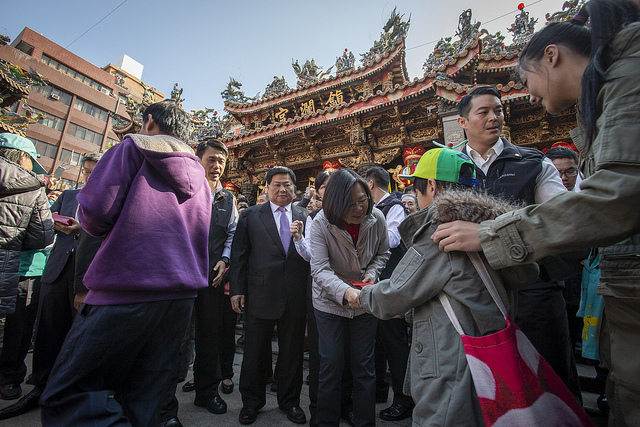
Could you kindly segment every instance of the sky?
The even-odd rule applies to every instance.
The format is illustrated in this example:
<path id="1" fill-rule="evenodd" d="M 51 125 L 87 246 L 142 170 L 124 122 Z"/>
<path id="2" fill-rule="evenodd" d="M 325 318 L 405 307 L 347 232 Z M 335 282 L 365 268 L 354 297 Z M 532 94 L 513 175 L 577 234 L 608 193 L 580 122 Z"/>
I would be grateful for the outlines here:
<path id="1" fill-rule="evenodd" d="M 242 89 L 249 98 L 262 93 L 275 76 L 284 76 L 289 87 L 295 87 L 297 79 L 291 65 L 292 59 L 297 59 L 301 65 L 310 58 L 326 70 L 347 48 L 353 52 L 358 67 L 360 55 L 373 46 L 394 7 L 407 20 L 411 14 L 411 24 L 406 41 L 406 63 L 410 79 L 423 77 L 422 65 L 440 38 L 455 35 L 459 14 L 471 7 L 473 23 L 479 21 L 491 34 L 500 31 L 510 42 L 510 34 L 506 29 L 514 22 L 520 0 L 321 0 L 183 0 L 179 2 L 164 0 L 30 0 L 27 8 L 23 2 L 4 2 L 0 19 L 0 33 L 15 39 L 24 27 L 28 27 L 97 66 L 102 67 L 126 54 L 145 66 L 141 80 L 168 96 L 175 83 L 182 87 L 185 110 L 214 108 L 221 112 L 225 106 L 220 95 L 232 76 L 243 84 Z M 532 17 L 538 18 L 537 30 L 545 24 L 544 13 L 560 11 L 565 0 L 528 0 L 523 3 Z"/>

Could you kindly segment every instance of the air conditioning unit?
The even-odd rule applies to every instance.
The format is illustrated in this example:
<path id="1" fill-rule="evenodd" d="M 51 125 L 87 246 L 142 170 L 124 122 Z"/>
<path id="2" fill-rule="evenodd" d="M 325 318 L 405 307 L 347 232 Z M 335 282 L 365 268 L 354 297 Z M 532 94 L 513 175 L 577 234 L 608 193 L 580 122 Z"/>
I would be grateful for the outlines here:
<path id="1" fill-rule="evenodd" d="M 54 100 L 58 101 L 60 100 L 60 96 L 58 94 L 52 93 L 51 92 L 50 98 L 54 99 Z"/>

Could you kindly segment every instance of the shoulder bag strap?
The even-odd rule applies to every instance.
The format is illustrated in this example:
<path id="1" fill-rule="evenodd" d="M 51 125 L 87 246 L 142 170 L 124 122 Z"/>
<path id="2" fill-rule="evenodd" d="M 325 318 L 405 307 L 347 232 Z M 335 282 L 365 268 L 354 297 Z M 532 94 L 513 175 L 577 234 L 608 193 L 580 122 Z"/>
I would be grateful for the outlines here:
<path id="1" fill-rule="evenodd" d="M 506 319 L 507 316 L 507 311 L 489 274 L 478 252 L 467 252 L 467 254 L 488 291 L 501 312 Z M 457 332 L 461 335 L 465 334 L 462 327 L 451 305 L 449 300 L 444 292 L 440 292 L 438 295 L 440 301 L 446 313 Z"/>

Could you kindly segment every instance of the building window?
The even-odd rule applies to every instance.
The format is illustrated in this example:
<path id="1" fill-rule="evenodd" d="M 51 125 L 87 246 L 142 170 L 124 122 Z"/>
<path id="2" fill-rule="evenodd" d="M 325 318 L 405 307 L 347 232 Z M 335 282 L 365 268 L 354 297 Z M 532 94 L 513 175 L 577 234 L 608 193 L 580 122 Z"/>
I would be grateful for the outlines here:
<path id="1" fill-rule="evenodd" d="M 66 105 L 71 105 L 72 95 L 68 93 L 54 87 L 46 85 L 44 86 L 37 86 L 33 85 L 35 86 L 31 86 L 31 90 L 42 94 L 47 97 L 51 99 L 56 100 Z"/>
<path id="2" fill-rule="evenodd" d="M 16 47 L 16 49 L 21 51 L 29 55 L 33 55 L 34 47 L 27 43 L 21 40 Z"/>
<path id="3" fill-rule="evenodd" d="M 73 123 L 70 123 L 67 129 L 67 133 L 75 137 L 100 146 L 102 142 L 102 134 L 95 132 L 83 127 Z"/>
<path id="4" fill-rule="evenodd" d="M 64 128 L 65 119 L 63 119 L 30 106 L 29 107 L 37 113 L 41 113 L 46 115 L 46 117 L 40 121 L 38 123 L 61 132 Z M 25 110 L 23 107 L 23 111 Z"/>
<path id="5" fill-rule="evenodd" d="M 108 113 L 107 111 L 87 102 L 77 98 L 74 104 L 74 108 L 99 119 L 106 122 L 108 118 Z"/>
<path id="6" fill-rule="evenodd" d="M 36 148 L 37 153 L 42 157 L 46 157 L 54 160 L 57 152 L 57 146 L 50 144 L 44 142 L 33 138 L 29 138 L 34 144 Z"/>
<path id="7" fill-rule="evenodd" d="M 74 166 L 79 166 L 82 156 L 78 153 L 66 149 L 62 149 L 62 151 L 60 157 L 60 162 Z"/>
<path id="8" fill-rule="evenodd" d="M 106 94 L 111 94 L 111 90 L 92 79 L 72 69 L 50 57 L 44 54 L 41 57 L 41 62 L 91 87 Z"/>

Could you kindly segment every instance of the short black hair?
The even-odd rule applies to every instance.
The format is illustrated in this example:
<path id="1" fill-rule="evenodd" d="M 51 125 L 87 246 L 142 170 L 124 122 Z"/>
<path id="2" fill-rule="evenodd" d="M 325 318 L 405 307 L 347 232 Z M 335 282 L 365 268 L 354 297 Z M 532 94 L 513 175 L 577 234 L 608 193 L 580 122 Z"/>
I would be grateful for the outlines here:
<path id="1" fill-rule="evenodd" d="M 331 171 L 322 171 L 316 176 L 314 184 L 317 191 L 323 184 L 326 180 L 327 181 L 333 172 Z"/>
<path id="2" fill-rule="evenodd" d="M 237 201 L 237 203 L 241 203 L 243 202 L 249 204 L 249 203 L 248 199 L 244 196 L 240 196 Z"/>
<path id="3" fill-rule="evenodd" d="M 273 168 L 272 168 L 267 172 L 266 177 L 266 183 L 269 185 L 274 175 L 281 174 L 288 174 L 291 179 L 293 184 L 295 185 L 296 183 L 296 177 L 294 172 L 290 168 L 282 166 L 277 166 Z"/>
<path id="4" fill-rule="evenodd" d="M 208 138 L 198 143 L 196 150 L 196 154 L 198 158 L 202 159 L 202 157 L 207 148 L 210 147 L 219 150 L 223 152 L 227 159 L 229 155 L 229 151 L 227 147 L 224 143 L 219 140 L 215 138 Z"/>
<path id="5" fill-rule="evenodd" d="M 560 159 L 564 158 L 573 160 L 577 165 L 579 162 L 577 153 L 569 148 L 565 147 L 554 147 L 545 152 L 545 156 L 551 160 Z"/>
<path id="6" fill-rule="evenodd" d="M 361 185 L 368 198 L 368 205 L 366 215 L 370 215 L 374 204 L 370 190 L 365 180 L 353 170 L 343 168 L 333 173 L 325 191 L 325 195 L 322 207 L 328 222 L 342 229 L 346 228 L 344 220 L 349 212 L 351 205 L 351 197 L 355 185 Z"/>
<path id="7" fill-rule="evenodd" d="M 409 185 L 405 187 L 404 192 L 406 194 L 410 192 L 410 191 L 414 191 L 414 187 L 413 185 Z"/>
<path id="8" fill-rule="evenodd" d="M 144 110 L 143 117 L 143 124 L 148 121 L 149 113 L 162 133 L 168 135 L 176 137 L 185 142 L 189 141 L 190 136 L 192 129 L 192 125 L 187 113 L 172 101 L 162 101 L 150 105 Z"/>
<path id="9" fill-rule="evenodd" d="M 385 169 L 380 166 L 374 166 L 366 171 L 365 176 L 365 180 L 370 181 L 368 180 L 373 180 L 376 187 L 387 191 L 390 181 L 389 173 Z"/>
<path id="10" fill-rule="evenodd" d="M 471 108 L 471 103 L 473 98 L 478 96 L 485 95 L 492 95 L 496 97 L 501 101 L 501 94 L 493 87 L 487 86 L 483 86 L 475 89 L 471 92 L 464 96 L 459 103 L 458 108 L 458 112 L 459 116 L 463 117 L 468 118 Z"/>
<path id="11" fill-rule="evenodd" d="M 463 190 L 473 188 L 473 186 L 455 182 L 436 180 L 437 191 L 445 191 L 451 189 Z M 460 178 L 466 182 L 472 181 L 475 170 L 475 166 L 469 163 L 463 163 L 460 168 Z M 426 192 L 428 179 L 415 177 L 414 182 L 414 189 L 421 194 L 425 194 Z"/>

